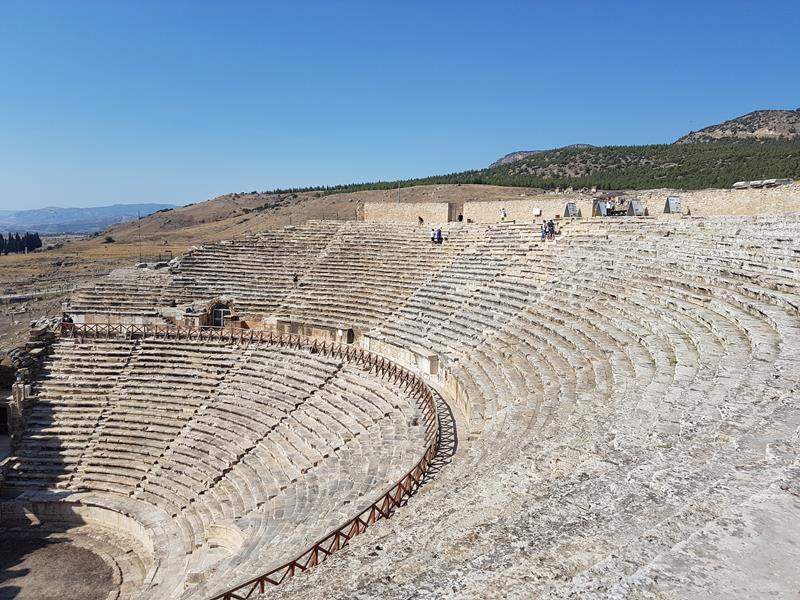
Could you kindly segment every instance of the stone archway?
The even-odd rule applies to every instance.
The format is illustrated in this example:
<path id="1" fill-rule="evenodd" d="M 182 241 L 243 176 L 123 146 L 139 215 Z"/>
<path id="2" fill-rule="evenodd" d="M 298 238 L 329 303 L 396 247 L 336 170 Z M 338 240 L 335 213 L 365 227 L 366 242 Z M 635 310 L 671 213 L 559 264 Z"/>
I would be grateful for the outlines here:
<path id="1" fill-rule="evenodd" d="M 212 305 L 209 310 L 209 324 L 213 327 L 224 327 L 227 320 L 231 317 L 232 313 L 230 306 L 225 303 L 220 302 Z"/>

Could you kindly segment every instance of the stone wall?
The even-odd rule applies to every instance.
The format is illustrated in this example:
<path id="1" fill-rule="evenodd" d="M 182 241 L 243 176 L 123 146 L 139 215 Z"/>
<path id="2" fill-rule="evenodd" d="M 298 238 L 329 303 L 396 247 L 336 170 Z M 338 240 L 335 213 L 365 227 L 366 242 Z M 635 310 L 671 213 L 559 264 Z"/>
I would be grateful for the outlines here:
<path id="1" fill-rule="evenodd" d="M 681 197 L 684 214 L 688 210 L 695 216 L 774 214 L 800 212 L 800 183 L 773 188 L 738 190 L 729 189 L 683 190 L 665 189 L 628 191 L 625 197 L 637 197 L 642 200 L 650 216 L 661 216 L 667 196 L 674 195 Z M 487 201 L 469 201 L 464 204 L 464 219 L 479 223 L 492 223 L 500 221 L 500 209 L 506 207 L 508 221 L 533 221 L 533 208 L 540 208 L 543 214 L 537 220 L 552 218 L 563 213 L 565 202 L 575 202 L 584 217 L 591 217 L 592 194 L 575 192 L 562 194 L 548 193 L 517 200 Z"/>
<path id="2" fill-rule="evenodd" d="M 690 191 L 672 190 L 654 190 L 630 192 L 643 200 L 653 216 L 662 214 L 666 197 L 670 195 L 681 196 L 684 213 L 688 208 L 694 216 L 772 214 L 800 212 L 800 184 L 796 183 L 774 188 L 737 190 L 729 189 L 711 189 Z"/>
<path id="3" fill-rule="evenodd" d="M 370 222 L 418 223 L 418 217 L 422 217 L 426 225 L 435 225 L 448 222 L 449 203 L 443 202 L 396 203 L 390 202 L 369 202 L 364 204 L 364 220 Z"/>
<path id="4" fill-rule="evenodd" d="M 89 314 L 71 313 L 74 324 L 99 324 L 104 325 L 108 324 L 119 325 L 164 325 L 168 324 L 163 317 L 159 316 L 131 315 L 121 314 L 117 315 L 105 314 Z"/>
<path id="5" fill-rule="evenodd" d="M 482 424 L 483 416 L 478 413 L 473 420 L 473 407 L 466 389 L 458 378 L 454 377 L 444 365 L 440 363 L 439 356 L 431 350 L 415 344 L 400 346 L 376 337 L 365 335 L 361 340 L 361 345 L 363 349 L 383 356 L 425 378 L 427 383 L 432 386 L 445 396 L 449 404 L 456 407 L 461 413 L 472 434 L 479 431 L 478 426 Z"/>
<path id="6" fill-rule="evenodd" d="M 549 194 L 519 200 L 495 201 L 482 201 L 464 202 L 464 220 L 479 223 L 491 223 L 500 221 L 500 214 L 501 208 L 505 208 L 507 213 L 506 221 L 528 221 L 554 218 L 557 215 L 563 215 L 564 206 L 568 202 L 575 202 L 584 218 L 591 216 L 591 197 L 579 194 L 573 194 L 553 195 Z M 541 208 L 541 215 L 535 218 L 533 214 L 533 208 Z"/>

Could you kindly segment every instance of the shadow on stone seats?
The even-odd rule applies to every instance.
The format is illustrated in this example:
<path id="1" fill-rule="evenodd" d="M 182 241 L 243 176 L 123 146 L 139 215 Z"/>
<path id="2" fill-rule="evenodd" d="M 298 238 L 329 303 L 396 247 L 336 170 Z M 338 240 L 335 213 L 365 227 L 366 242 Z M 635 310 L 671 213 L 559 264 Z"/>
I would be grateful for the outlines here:
<path id="1" fill-rule="evenodd" d="M 58 432 L 59 428 L 76 429 L 77 425 L 60 423 L 50 402 L 33 403 L 25 411 L 26 426 L 21 436 L 12 441 L 11 453 L 0 480 L 0 600 L 54 600 L 64 598 L 75 598 L 104 600 L 114 584 L 112 568 L 100 557 L 91 551 L 71 543 L 69 531 L 84 524 L 79 516 L 62 510 L 63 517 L 47 518 L 47 505 L 37 501 L 36 496 L 68 481 L 72 469 L 77 463 L 79 448 L 73 448 L 71 455 Z"/>
<path id="2" fill-rule="evenodd" d="M 86 445 L 79 438 L 88 438 L 91 432 L 80 432 L 81 425 L 69 419 L 74 418 L 74 414 L 58 414 L 54 409 L 54 402 L 36 401 L 24 410 L 24 426 L 15 427 L 22 433 L 11 439 L 10 457 L 5 466 L 0 481 L 0 498 L 6 500 L 50 489 L 63 488 L 68 484 L 73 470 L 77 467 L 80 455 Z M 71 444 L 66 443 L 65 438 L 73 438 Z M 0 514 L 0 520 L 5 515 Z"/>
<path id="3" fill-rule="evenodd" d="M 437 414 L 439 422 L 439 446 L 438 451 L 423 479 L 423 484 L 427 483 L 436 477 L 443 468 L 451 462 L 458 449 L 458 438 L 455 417 L 451 408 L 438 393 L 434 391 L 434 395 L 437 409 Z M 407 503 L 411 496 L 409 496 L 402 502 L 403 506 Z"/>

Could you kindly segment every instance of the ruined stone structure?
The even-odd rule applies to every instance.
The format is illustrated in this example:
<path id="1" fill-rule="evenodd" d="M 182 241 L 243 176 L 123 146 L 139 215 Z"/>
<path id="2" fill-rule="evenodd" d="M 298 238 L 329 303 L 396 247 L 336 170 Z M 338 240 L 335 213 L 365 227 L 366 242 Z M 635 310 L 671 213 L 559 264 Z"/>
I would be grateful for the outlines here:
<path id="1" fill-rule="evenodd" d="M 254 331 L 308 333 L 387 357 L 425 379 L 452 409 L 450 457 L 392 519 L 380 521 L 325 563 L 263 595 L 279 598 L 612 598 L 791 597 L 800 584 L 796 566 L 800 547 L 800 216 L 690 218 L 670 215 L 660 218 L 578 219 L 563 223 L 556 242 L 541 242 L 531 222 L 447 225 L 445 244 L 431 245 L 426 231 L 415 226 L 320 222 L 196 249 L 164 269 L 124 270 L 76 294 L 69 309 L 76 322 L 197 328 L 220 316 L 227 341 L 156 336 L 106 328 L 106 339 L 60 339 L 32 391 L 35 398 L 25 412 L 26 430 L 4 470 L 4 521 L 83 522 L 83 528 L 115 532 L 101 550 L 120 568 L 122 597 L 209 600 L 297 556 L 356 515 L 417 464 L 429 440 L 421 407 L 402 385 L 344 360 L 253 340 Z M 76 531 L 74 538 L 85 541 L 97 533 Z"/>
<path id="2" fill-rule="evenodd" d="M 514 221 L 530 223 L 535 220 L 539 222 L 543 219 L 551 219 L 562 215 L 565 202 L 564 197 L 540 197 L 534 196 L 528 198 L 501 202 L 491 201 L 470 201 L 464 203 L 464 219 L 476 223 L 495 223 L 501 220 L 500 212 L 503 207 L 506 211 L 506 221 Z M 571 197 L 583 214 L 591 215 L 591 198 Z M 535 208 L 539 214 L 534 216 Z"/>
<path id="3" fill-rule="evenodd" d="M 441 202 L 423 202 L 409 203 L 387 202 L 366 202 L 364 206 L 364 220 L 370 222 L 418 224 L 420 217 L 423 221 L 423 225 L 429 228 L 452 221 L 457 219 L 457 208 L 455 203 Z"/>

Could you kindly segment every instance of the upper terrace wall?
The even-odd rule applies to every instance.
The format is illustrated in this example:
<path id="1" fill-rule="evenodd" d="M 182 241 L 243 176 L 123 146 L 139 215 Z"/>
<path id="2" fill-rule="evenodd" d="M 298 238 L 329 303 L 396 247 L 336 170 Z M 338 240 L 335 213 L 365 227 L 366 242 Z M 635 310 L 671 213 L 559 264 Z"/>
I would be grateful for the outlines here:
<path id="1" fill-rule="evenodd" d="M 506 221 L 534 221 L 533 208 L 541 208 L 541 215 L 536 220 L 553 218 L 557 215 L 563 215 L 564 206 L 566 202 L 576 202 L 581 212 L 583 217 L 591 216 L 591 198 L 565 194 L 558 197 L 534 197 L 522 200 L 490 201 L 480 201 L 464 202 L 464 219 L 477 223 L 491 223 L 500 221 L 500 210 L 505 207 L 507 214 Z"/>
<path id="2" fill-rule="evenodd" d="M 681 197 L 684 210 L 689 209 L 694 216 L 776 214 L 794 212 L 800 212 L 800 183 L 772 188 L 738 190 L 730 189 L 711 189 L 687 191 L 675 190 L 659 190 L 633 191 L 628 195 L 640 197 L 649 209 L 651 215 L 657 215 L 662 213 L 665 200 L 668 195 L 677 195 Z"/>
<path id="3" fill-rule="evenodd" d="M 669 195 L 681 196 L 684 211 L 689 209 L 694 216 L 774 214 L 800 212 L 800 183 L 772 188 L 739 190 L 727 189 L 681 190 L 663 189 L 626 191 L 626 197 L 640 197 L 652 217 L 663 213 L 664 203 Z M 584 217 L 591 217 L 592 195 L 577 193 L 559 194 L 549 193 L 518 200 L 478 201 L 465 201 L 463 212 L 464 219 L 479 223 L 492 223 L 500 221 L 500 209 L 505 208 L 508 216 L 506 220 L 533 221 L 533 208 L 540 208 L 542 213 L 538 220 L 552 218 L 563 213 L 565 202 L 575 202 Z"/>
<path id="4" fill-rule="evenodd" d="M 418 217 L 422 217 L 426 224 L 435 225 L 448 222 L 449 204 L 444 202 L 397 203 L 389 202 L 369 202 L 364 204 L 364 220 L 369 222 L 418 223 Z"/>

